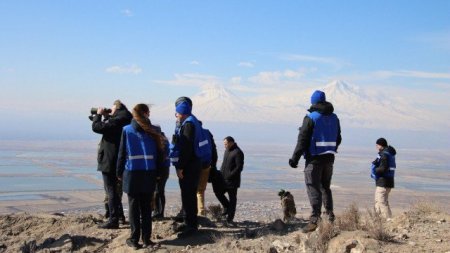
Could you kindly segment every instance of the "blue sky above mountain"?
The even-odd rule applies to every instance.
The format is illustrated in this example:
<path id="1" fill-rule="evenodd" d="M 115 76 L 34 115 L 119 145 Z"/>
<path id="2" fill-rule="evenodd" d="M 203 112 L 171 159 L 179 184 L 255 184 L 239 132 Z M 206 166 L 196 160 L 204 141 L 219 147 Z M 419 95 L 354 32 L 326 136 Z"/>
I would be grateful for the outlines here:
<path id="1" fill-rule="evenodd" d="M 63 132 L 63 123 L 72 122 L 73 126 L 69 132 L 90 131 L 85 125 L 86 114 L 91 106 L 110 106 L 115 99 L 120 98 L 130 107 L 139 102 L 154 104 L 154 109 L 170 104 L 181 95 L 194 97 L 206 90 L 205 86 L 221 86 L 251 106 L 252 110 L 263 108 L 262 114 L 277 116 L 282 119 L 302 115 L 309 99 L 308 92 L 325 86 L 334 80 L 342 80 L 359 91 L 349 90 L 349 96 L 362 94 L 370 99 L 370 103 L 381 103 L 393 121 L 392 126 L 398 128 L 417 128 L 416 121 L 425 124 L 421 129 L 447 128 L 450 118 L 448 94 L 450 94 L 450 1 L 379 1 L 375 2 L 355 1 L 338 2 L 334 1 L 311 2 L 307 1 L 181 1 L 95 2 L 83 0 L 75 2 L 33 1 L 8 1 L 0 1 L 0 28 L 2 32 L 0 43 L 0 117 L 8 119 L 9 125 L 2 128 L 3 136 L 15 135 L 9 129 L 15 129 L 22 133 L 29 131 L 28 136 L 49 135 L 53 132 Z M 335 100 L 337 110 L 345 118 L 350 109 L 349 119 L 365 106 L 347 105 L 351 99 Z M 355 126 L 372 127 L 376 111 L 368 111 L 368 116 L 354 121 Z M 33 129 L 27 129 L 23 123 L 33 120 Z M 280 111 L 281 106 L 293 109 Z M 249 119 L 253 113 L 249 112 L 245 118 Z M 174 119 L 171 113 L 167 120 Z"/>

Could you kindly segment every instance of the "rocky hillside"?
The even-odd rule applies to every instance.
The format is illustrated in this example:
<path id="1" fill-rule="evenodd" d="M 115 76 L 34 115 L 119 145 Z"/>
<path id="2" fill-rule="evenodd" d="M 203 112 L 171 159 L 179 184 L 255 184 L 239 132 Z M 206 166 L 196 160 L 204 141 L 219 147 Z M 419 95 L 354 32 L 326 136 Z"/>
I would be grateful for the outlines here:
<path id="1" fill-rule="evenodd" d="M 153 240 L 160 243 L 159 247 L 138 250 L 137 252 L 266 252 L 270 253 L 281 252 L 450 252 L 450 215 L 431 203 L 413 205 L 409 210 L 386 221 L 370 210 L 359 210 L 356 205 L 351 205 L 343 212 L 337 215 L 335 223 L 322 222 L 317 231 L 307 234 L 302 233 L 301 228 L 308 222 L 300 217 L 287 223 L 277 220 L 268 222 L 256 221 L 241 221 L 234 224 L 228 224 L 216 219 L 218 211 L 211 206 L 209 215 L 200 219 L 201 227 L 198 235 L 185 239 L 177 239 L 176 232 L 179 223 L 169 219 L 153 222 Z M 101 230 L 96 227 L 103 220 L 100 215 L 95 213 L 41 214 L 20 214 L 0 215 L 0 252 L 136 252 L 124 244 L 129 234 L 129 225 L 123 225 L 117 230 Z"/>

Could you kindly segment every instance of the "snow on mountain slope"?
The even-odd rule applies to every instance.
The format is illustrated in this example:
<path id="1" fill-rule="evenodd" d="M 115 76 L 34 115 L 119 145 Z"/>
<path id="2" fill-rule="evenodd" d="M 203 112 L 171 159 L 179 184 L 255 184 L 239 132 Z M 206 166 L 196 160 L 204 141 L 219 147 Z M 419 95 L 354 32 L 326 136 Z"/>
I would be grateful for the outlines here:
<path id="1" fill-rule="evenodd" d="M 221 86 L 216 85 L 212 85 L 205 88 L 198 94 L 191 97 L 193 104 L 193 114 L 197 116 L 200 120 L 216 122 L 243 122 L 250 123 L 265 122 L 269 119 L 264 113 L 264 108 L 250 104 L 245 100 L 237 96 L 230 91 Z M 169 106 L 154 107 L 153 111 L 159 116 L 162 114 L 166 114 L 173 115 L 175 111 L 175 107 L 173 103 Z"/>
<path id="2" fill-rule="evenodd" d="M 205 88 L 197 95 L 191 97 L 193 104 L 193 113 L 200 119 L 204 121 L 215 122 L 258 123 L 267 123 L 300 124 L 305 116 L 310 105 L 310 97 L 314 89 L 285 90 L 259 98 L 249 98 L 243 99 L 220 85 L 213 85 Z M 414 106 L 401 94 L 385 94 L 375 91 L 369 93 L 358 87 L 349 84 L 343 81 L 333 81 L 322 87 L 315 88 L 325 92 L 327 100 L 332 103 L 339 118 L 342 126 L 369 128 L 403 129 L 416 130 L 433 129 L 436 122 L 431 120 L 433 113 Z M 174 104 L 156 107 L 151 112 L 159 118 L 174 114 Z"/>

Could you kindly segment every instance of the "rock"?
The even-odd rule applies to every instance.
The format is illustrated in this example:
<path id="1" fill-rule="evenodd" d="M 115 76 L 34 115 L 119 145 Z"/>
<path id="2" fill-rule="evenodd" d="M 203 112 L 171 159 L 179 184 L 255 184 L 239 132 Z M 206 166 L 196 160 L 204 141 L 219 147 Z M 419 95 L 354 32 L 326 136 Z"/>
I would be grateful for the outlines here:
<path id="1" fill-rule="evenodd" d="M 440 243 L 444 241 L 442 239 L 438 239 L 436 240 L 435 241 Z"/>
<path id="2" fill-rule="evenodd" d="M 273 246 L 279 250 L 283 251 L 284 250 L 289 248 L 290 246 L 290 244 L 285 242 L 283 242 L 279 240 L 276 240 L 272 242 L 272 246 Z"/>
<path id="3" fill-rule="evenodd" d="M 278 253 L 277 249 L 274 247 L 270 247 L 268 251 L 268 253 Z"/>
<path id="4" fill-rule="evenodd" d="M 414 246 L 417 244 L 415 242 L 411 241 L 407 243 L 409 244 L 407 245 Z"/>
<path id="5" fill-rule="evenodd" d="M 374 239 L 368 237 L 367 233 L 362 231 L 345 231 L 329 241 L 327 251 L 325 252 L 334 253 L 361 252 L 378 252 L 380 245 L 378 241 Z"/>

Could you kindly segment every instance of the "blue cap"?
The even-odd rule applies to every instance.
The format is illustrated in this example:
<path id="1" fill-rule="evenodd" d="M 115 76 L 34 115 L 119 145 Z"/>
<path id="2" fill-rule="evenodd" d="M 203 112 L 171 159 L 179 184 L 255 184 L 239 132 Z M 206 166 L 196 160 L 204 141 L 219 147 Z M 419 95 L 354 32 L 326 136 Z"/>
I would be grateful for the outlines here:
<path id="1" fill-rule="evenodd" d="M 191 114 L 192 108 L 188 102 L 186 101 L 184 101 L 182 102 L 177 105 L 176 106 L 176 112 L 180 114 L 189 115 Z"/>
<path id="2" fill-rule="evenodd" d="M 311 97 L 311 104 L 315 104 L 319 102 L 324 102 L 326 101 L 326 97 L 324 92 L 318 90 L 314 91 L 314 92 Z"/>

